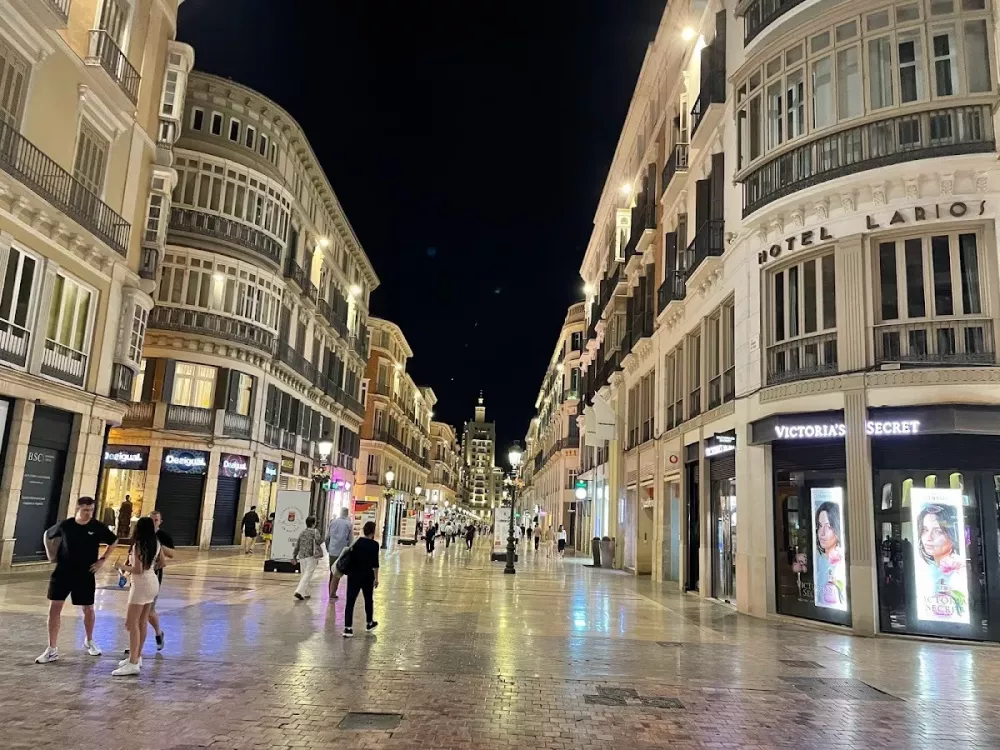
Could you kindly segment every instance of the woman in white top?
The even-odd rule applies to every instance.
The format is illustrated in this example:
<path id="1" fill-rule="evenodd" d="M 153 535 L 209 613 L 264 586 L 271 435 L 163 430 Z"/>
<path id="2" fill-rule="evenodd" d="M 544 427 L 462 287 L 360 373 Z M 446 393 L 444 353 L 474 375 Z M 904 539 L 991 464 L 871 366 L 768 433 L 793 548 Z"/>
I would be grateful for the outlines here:
<path id="1" fill-rule="evenodd" d="M 567 533 L 562 524 L 560 524 L 557 537 L 558 551 L 559 556 L 563 558 L 567 540 Z"/>
<path id="2" fill-rule="evenodd" d="M 157 539 L 154 521 L 148 517 L 142 517 L 137 521 L 133 537 L 134 541 L 129 557 L 129 563 L 120 567 L 123 571 L 131 572 L 132 576 L 125 627 L 129 635 L 129 657 L 119 662 L 118 668 L 112 672 L 112 676 L 133 676 L 139 674 L 142 661 L 142 648 L 147 636 L 149 611 L 159 591 L 159 583 L 155 572 L 157 567 L 162 567 L 164 563 L 161 547 Z"/>

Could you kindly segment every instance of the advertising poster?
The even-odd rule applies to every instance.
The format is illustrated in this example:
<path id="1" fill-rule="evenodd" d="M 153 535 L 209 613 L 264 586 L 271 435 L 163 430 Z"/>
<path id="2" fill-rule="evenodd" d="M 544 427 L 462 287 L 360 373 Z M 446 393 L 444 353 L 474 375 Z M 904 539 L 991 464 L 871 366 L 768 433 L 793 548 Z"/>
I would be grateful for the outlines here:
<path id="1" fill-rule="evenodd" d="M 416 537 L 416 517 L 408 514 L 402 520 L 400 533 L 399 535 L 401 539 L 414 540 Z"/>
<path id="2" fill-rule="evenodd" d="M 811 507 L 816 549 L 813 571 L 813 584 L 814 602 L 817 607 L 846 611 L 848 607 L 846 548 L 847 544 L 843 502 L 843 491 L 841 487 L 811 488 Z"/>
<path id="3" fill-rule="evenodd" d="M 922 621 L 970 624 L 968 600 L 969 590 L 965 551 L 965 532 L 963 498 L 961 489 L 913 487 L 911 491 L 911 511 L 916 539 L 913 545 L 913 564 L 916 592 L 917 618 Z"/>
<path id="4" fill-rule="evenodd" d="M 306 528 L 305 523 L 310 507 L 310 493 L 306 491 L 278 490 L 274 511 L 275 515 L 273 538 L 271 550 L 271 560 L 291 561 L 293 557 L 294 545 L 300 533 Z"/>
<path id="5" fill-rule="evenodd" d="M 509 533 L 509 528 L 511 507 L 496 507 L 494 512 L 493 554 L 506 554 L 507 548 L 507 540 Z"/>
<path id="6" fill-rule="evenodd" d="M 378 501 L 371 501 L 357 500 L 354 505 L 353 528 L 353 535 L 355 539 L 361 537 L 364 524 L 369 521 L 377 523 L 378 517 Z M 378 529 L 376 529 L 376 538 L 379 537 Z"/>

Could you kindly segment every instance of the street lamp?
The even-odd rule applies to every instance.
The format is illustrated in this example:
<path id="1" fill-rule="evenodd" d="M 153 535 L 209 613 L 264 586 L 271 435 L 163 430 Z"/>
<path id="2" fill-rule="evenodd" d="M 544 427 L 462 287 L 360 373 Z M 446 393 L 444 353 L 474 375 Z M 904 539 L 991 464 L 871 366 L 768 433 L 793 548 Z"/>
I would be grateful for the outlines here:
<path id="1" fill-rule="evenodd" d="M 393 493 L 392 488 L 392 484 L 396 476 L 391 468 L 385 472 L 385 482 L 383 495 L 385 502 L 385 512 L 381 548 L 386 549 L 388 545 L 389 514 L 390 510 L 389 506 Z"/>
<path id="2" fill-rule="evenodd" d="M 516 502 L 517 477 L 522 457 L 522 453 L 519 444 L 516 440 L 508 453 L 508 459 L 511 466 L 511 476 L 505 479 L 505 483 L 508 487 L 510 496 L 509 529 L 507 548 L 507 556 L 504 574 L 516 574 L 515 567 L 514 510 Z"/>

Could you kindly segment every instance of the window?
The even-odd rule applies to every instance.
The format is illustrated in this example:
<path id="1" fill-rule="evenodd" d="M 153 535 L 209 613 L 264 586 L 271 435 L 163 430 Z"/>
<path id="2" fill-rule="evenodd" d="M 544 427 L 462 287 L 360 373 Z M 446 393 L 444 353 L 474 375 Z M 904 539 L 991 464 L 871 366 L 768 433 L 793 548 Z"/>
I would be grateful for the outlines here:
<path id="1" fill-rule="evenodd" d="M 687 361 L 687 370 L 689 394 L 688 405 L 688 418 L 693 418 L 701 413 L 701 377 L 702 373 L 701 362 L 701 334 L 698 332 L 687 337 L 686 347 Z"/>
<path id="2" fill-rule="evenodd" d="M 843 120 L 859 116 L 863 110 L 861 83 L 861 75 L 858 46 L 852 46 L 837 52 L 837 73 L 838 115 L 839 119 Z"/>
<path id="3" fill-rule="evenodd" d="M 86 120 L 81 119 L 77 140 L 77 148 L 74 166 L 74 176 L 85 188 L 98 197 L 102 197 L 106 170 L 109 145 Z"/>
<path id="4" fill-rule="evenodd" d="M 969 93 L 988 92 L 992 90 L 991 69 L 987 36 L 986 20 L 975 20 L 964 23 L 964 46 L 967 76 L 967 89 Z"/>
<path id="5" fill-rule="evenodd" d="M 583 347 L 582 343 L 583 341 L 583 333 L 578 331 L 576 332 L 572 332 L 571 335 L 570 347 L 572 351 L 581 351 Z"/>
<path id="6" fill-rule="evenodd" d="M 133 380 L 133 387 L 131 400 L 134 402 L 138 402 L 142 400 L 143 387 L 146 371 L 146 360 L 142 359 L 139 363 L 138 373 Z"/>
<path id="7" fill-rule="evenodd" d="M 133 318 L 129 341 L 128 358 L 131 362 L 138 363 L 142 360 L 142 352 L 148 317 L 148 311 L 136 303 L 133 307 Z"/>
<path id="8" fill-rule="evenodd" d="M 34 257 L 11 245 L 8 252 L 6 267 L 3 271 L 2 286 L 0 290 L 0 358 L 22 366 L 26 364 L 29 339 L 28 325 L 33 321 L 33 312 L 36 301 L 35 281 L 38 269 L 38 261 Z"/>
<path id="9" fill-rule="evenodd" d="M 878 285 L 875 355 L 879 362 L 927 362 L 939 364 L 993 362 L 993 328 L 982 295 L 982 276 L 979 255 L 983 240 L 975 231 L 914 237 L 878 242 L 874 255 Z"/>
<path id="10" fill-rule="evenodd" d="M 269 141 L 267 136 L 261 132 L 259 139 L 258 148 L 259 152 L 262 156 L 266 156 L 268 152 L 268 145 Z"/>
<path id="11" fill-rule="evenodd" d="M 30 66 L 28 62 L 0 38 L 0 122 L 12 126 L 15 130 L 19 129 L 26 96 Z"/>
<path id="12" fill-rule="evenodd" d="M 215 367 L 183 362 L 176 362 L 170 404 L 208 409 L 213 407 L 217 371 Z"/>
<path id="13" fill-rule="evenodd" d="M 212 135 L 221 136 L 223 127 L 223 116 L 218 113 L 212 113 L 211 131 Z"/>
<path id="14" fill-rule="evenodd" d="M 771 384 L 836 372 L 837 364 L 835 281 L 834 254 L 830 253 L 817 257 L 812 257 L 774 272 L 770 278 L 771 321 L 767 359 L 767 382 Z"/>
<path id="15" fill-rule="evenodd" d="M 153 245 L 160 246 L 162 237 L 161 232 L 165 226 L 162 221 L 166 198 L 158 193 L 151 192 L 147 209 L 146 224 L 142 242 Z"/>
<path id="16" fill-rule="evenodd" d="M 171 119 L 180 120 L 180 115 L 183 105 L 182 99 L 184 78 L 181 70 L 167 68 L 165 75 L 161 102 L 160 115 Z"/>
<path id="17" fill-rule="evenodd" d="M 664 358 L 664 393 L 665 415 L 665 429 L 669 430 L 684 422 L 683 409 L 683 348 L 678 347 Z"/>
<path id="18" fill-rule="evenodd" d="M 733 399 L 735 394 L 735 371 L 734 304 L 731 299 L 709 316 L 707 323 L 708 336 L 706 354 L 709 390 L 709 408 L 713 408 Z"/>
<path id="19" fill-rule="evenodd" d="M 229 127 L 229 139 L 235 142 L 239 142 L 241 125 L 240 121 L 231 117 Z"/>
<path id="20" fill-rule="evenodd" d="M 893 105 L 892 60 L 890 37 L 886 36 L 868 41 L 868 62 L 869 100 L 871 109 L 878 109 Z"/>
<path id="21" fill-rule="evenodd" d="M 244 142 L 246 147 L 250 149 L 253 149 L 255 145 L 256 131 L 253 126 L 248 125 L 245 130 L 245 138 Z"/>
<path id="22" fill-rule="evenodd" d="M 940 97 L 953 96 L 956 92 L 956 84 L 957 76 L 954 34 L 953 27 L 936 27 L 932 33 L 933 73 L 935 88 L 935 96 Z"/>
<path id="23" fill-rule="evenodd" d="M 204 111 L 199 108 L 192 108 L 191 127 L 192 129 L 198 131 L 202 130 L 204 123 Z"/>
<path id="24" fill-rule="evenodd" d="M 234 381 L 233 385 L 235 396 L 236 409 L 237 413 L 246 416 L 250 416 L 253 408 L 253 390 L 254 378 L 246 373 L 233 371 L 232 376 Z"/>
<path id="25" fill-rule="evenodd" d="M 916 31 L 909 31 L 898 34 L 898 48 L 900 91 L 900 103 L 907 103 L 923 99 L 925 95 L 923 81 L 924 62 L 922 56 L 922 46 L 920 33 Z"/>
<path id="26" fill-rule="evenodd" d="M 88 343 L 92 293 L 89 289 L 59 272 L 56 276 L 52 294 L 47 335 L 49 340 L 84 354 Z"/>
<path id="27" fill-rule="evenodd" d="M 832 76 L 832 59 L 829 55 L 814 62 L 812 66 L 812 86 L 813 128 L 817 129 L 827 127 L 835 123 L 834 106 L 834 90 Z"/>

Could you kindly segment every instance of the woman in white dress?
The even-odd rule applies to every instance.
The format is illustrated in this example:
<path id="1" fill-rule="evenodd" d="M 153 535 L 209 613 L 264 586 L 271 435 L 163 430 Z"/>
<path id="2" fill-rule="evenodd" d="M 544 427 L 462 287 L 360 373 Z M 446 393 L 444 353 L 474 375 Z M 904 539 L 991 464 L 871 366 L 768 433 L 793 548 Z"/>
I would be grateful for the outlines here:
<path id="1" fill-rule="evenodd" d="M 141 517 L 136 525 L 128 564 L 121 566 L 123 570 L 130 572 L 132 576 L 125 627 L 129 635 L 129 657 L 119 662 L 118 668 L 112 672 L 112 676 L 133 676 L 139 674 L 142 661 L 142 648 L 147 636 L 149 612 L 159 590 L 159 584 L 155 570 L 164 564 L 163 554 L 157 538 L 153 520 L 148 517 Z"/>

